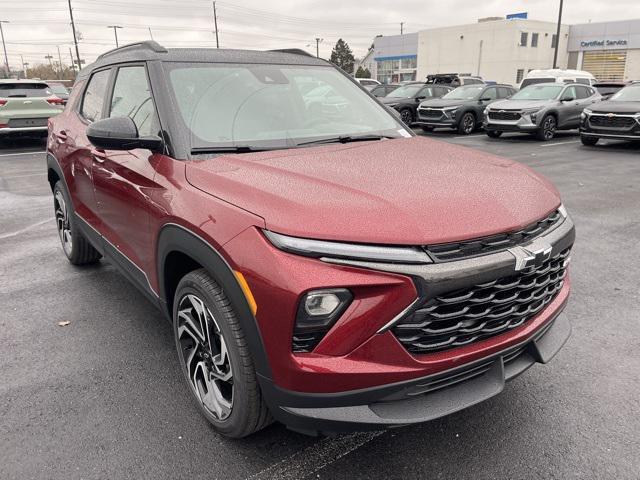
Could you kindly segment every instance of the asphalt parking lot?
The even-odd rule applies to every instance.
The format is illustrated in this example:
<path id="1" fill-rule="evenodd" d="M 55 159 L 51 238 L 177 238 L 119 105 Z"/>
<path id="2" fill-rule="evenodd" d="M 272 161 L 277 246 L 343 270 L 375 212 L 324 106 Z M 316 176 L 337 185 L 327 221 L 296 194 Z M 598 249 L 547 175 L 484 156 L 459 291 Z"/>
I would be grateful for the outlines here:
<path id="1" fill-rule="evenodd" d="M 583 147 L 575 134 L 562 134 L 550 143 L 540 143 L 527 136 L 509 135 L 494 141 L 481 133 L 465 138 L 449 132 L 434 132 L 430 137 L 490 152 L 526 163 L 554 181 L 576 223 L 578 237 L 572 260 L 573 295 L 566 311 L 574 327 L 569 343 L 548 366 L 536 366 L 507 385 L 504 393 L 482 404 L 431 423 L 388 431 L 318 439 L 291 432 L 276 424 L 245 440 L 225 440 L 210 428 L 189 399 L 175 355 L 171 329 L 156 310 L 108 264 L 82 269 L 74 268 L 65 259 L 56 233 L 50 189 L 46 181 L 44 143 L 32 140 L 0 143 L 0 412 L 0 479 L 206 478 L 212 479 L 385 478 L 508 479 L 551 478 L 638 479 L 640 472 L 640 147 L 607 141 L 594 148 Z"/>

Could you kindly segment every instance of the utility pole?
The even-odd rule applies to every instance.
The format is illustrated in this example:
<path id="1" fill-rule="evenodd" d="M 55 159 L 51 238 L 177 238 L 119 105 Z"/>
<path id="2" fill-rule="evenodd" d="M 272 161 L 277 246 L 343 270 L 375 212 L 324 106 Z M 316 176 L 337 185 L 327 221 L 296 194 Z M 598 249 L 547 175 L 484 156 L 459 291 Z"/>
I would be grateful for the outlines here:
<path id="1" fill-rule="evenodd" d="M 27 79 L 27 71 L 28 63 L 25 63 L 24 60 L 22 53 L 20 56 L 21 60 L 21 64 L 23 71 L 24 78 Z"/>
<path id="2" fill-rule="evenodd" d="M 60 48 L 57 44 L 57 48 L 59 63 L 59 79 L 62 79 L 62 73 L 63 67 L 60 49 Z"/>
<path id="3" fill-rule="evenodd" d="M 319 57 L 319 43 L 320 43 L 324 40 L 321 38 L 316 37 L 315 39 L 316 43 L 316 55 L 318 59 Z"/>
<path id="4" fill-rule="evenodd" d="M 403 28 L 404 22 L 400 22 L 400 34 L 403 35 Z"/>
<path id="5" fill-rule="evenodd" d="M 557 62 L 560 40 L 561 26 L 563 7 L 563 0 L 560 0 L 559 9 L 557 28 L 556 38 L 556 42 L 554 54 L 553 67 L 555 70 L 557 67 Z"/>
<path id="6" fill-rule="evenodd" d="M 71 0 L 68 0 L 68 4 L 69 10 L 72 29 L 76 53 L 76 57 L 78 66 L 79 71 L 81 67 L 81 61 L 80 57 L 76 31 L 75 26 L 72 10 L 71 4 Z M 73 66 L 73 61 L 72 64 Z"/>
<path id="7" fill-rule="evenodd" d="M 75 77 L 75 64 L 73 54 L 70 46 L 69 48 L 69 53 L 71 61 L 71 69 Z"/>
<path id="8" fill-rule="evenodd" d="M 477 71 L 477 75 L 480 76 L 480 72 L 482 59 L 483 41 L 484 40 L 480 40 L 479 47 L 478 64 Z"/>
<path id="9" fill-rule="evenodd" d="M 154 40 L 152 32 L 151 27 L 148 27 L 148 29 L 150 36 L 151 40 Z"/>
<path id="10" fill-rule="evenodd" d="M 51 68 L 54 72 L 55 74 L 55 70 L 53 66 L 52 59 L 55 57 L 51 56 L 53 55 L 47 54 L 44 58 L 49 60 L 49 63 Z"/>
<path id="11" fill-rule="evenodd" d="M 7 52 L 5 42 L 2 26 L 3 23 L 9 23 L 9 21 L 1 20 L 0 21 L 0 36 L 2 40 L 3 47 L 5 60 L 5 64 L 7 71 L 7 77 L 9 77 L 10 71 Z"/>
<path id="12" fill-rule="evenodd" d="M 112 28 L 114 32 L 116 48 L 119 48 L 118 38 L 117 33 L 117 29 L 122 29 L 123 27 L 116 25 L 111 25 L 106 28 Z"/>
<path id="13" fill-rule="evenodd" d="M 219 48 L 219 38 L 218 33 L 217 16 L 216 5 L 216 1 L 213 1 L 213 10 L 214 24 L 216 40 L 216 48 Z"/>

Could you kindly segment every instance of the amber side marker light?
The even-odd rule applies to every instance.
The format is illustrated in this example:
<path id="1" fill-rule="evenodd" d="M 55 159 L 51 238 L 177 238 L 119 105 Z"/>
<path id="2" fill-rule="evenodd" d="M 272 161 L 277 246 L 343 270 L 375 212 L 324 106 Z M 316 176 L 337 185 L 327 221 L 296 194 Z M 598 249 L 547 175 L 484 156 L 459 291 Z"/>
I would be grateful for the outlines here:
<path id="1" fill-rule="evenodd" d="M 238 271 L 233 271 L 238 281 L 248 303 L 251 311 L 254 316 L 257 311 L 257 305 L 252 293 L 246 280 L 243 274 Z"/>

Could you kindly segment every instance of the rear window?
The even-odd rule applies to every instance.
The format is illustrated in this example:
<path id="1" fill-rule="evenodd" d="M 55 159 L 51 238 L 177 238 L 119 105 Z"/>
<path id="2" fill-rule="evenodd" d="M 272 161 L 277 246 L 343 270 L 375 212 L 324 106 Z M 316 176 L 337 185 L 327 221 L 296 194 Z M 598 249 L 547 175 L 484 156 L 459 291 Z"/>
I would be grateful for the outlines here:
<path id="1" fill-rule="evenodd" d="M 527 78 L 522 81 L 521 85 L 521 89 L 527 86 L 536 84 L 545 83 L 555 83 L 555 78 Z"/>
<path id="2" fill-rule="evenodd" d="M 52 92 L 48 85 L 43 83 L 21 83 L 18 82 L 14 83 L 0 83 L 0 97 L 5 98 L 23 98 L 44 97 L 48 97 L 52 95 Z"/>

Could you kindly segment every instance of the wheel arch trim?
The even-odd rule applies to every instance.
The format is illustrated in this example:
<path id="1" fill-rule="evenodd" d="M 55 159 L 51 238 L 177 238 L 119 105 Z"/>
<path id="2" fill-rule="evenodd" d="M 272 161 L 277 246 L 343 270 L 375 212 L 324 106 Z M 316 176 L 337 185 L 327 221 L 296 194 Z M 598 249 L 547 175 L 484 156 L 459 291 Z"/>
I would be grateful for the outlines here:
<path id="1" fill-rule="evenodd" d="M 159 293 L 162 306 L 171 320 L 174 314 L 169 310 L 170 300 L 166 298 L 167 284 L 164 271 L 167 257 L 175 251 L 191 258 L 203 267 L 223 289 L 235 311 L 246 338 L 249 349 L 252 355 L 256 372 L 263 377 L 271 378 L 271 371 L 260 331 L 247 299 L 238 281 L 233 269 L 219 251 L 212 246 L 210 242 L 197 233 L 182 225 L 174 223 L 167 223 L 162 226 L 158 235 L 157 248 L 157 270 Z"/>

